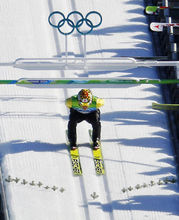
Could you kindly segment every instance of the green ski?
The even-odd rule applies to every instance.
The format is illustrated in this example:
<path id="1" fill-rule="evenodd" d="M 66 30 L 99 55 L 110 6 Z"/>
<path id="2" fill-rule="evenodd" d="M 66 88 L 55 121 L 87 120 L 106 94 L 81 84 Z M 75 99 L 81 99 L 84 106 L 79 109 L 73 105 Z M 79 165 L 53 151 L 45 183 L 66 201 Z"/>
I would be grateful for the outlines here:
<path id="1" fill-rule="evenodd" d="M 155 15 L 157 15 L 159 10 L 170 9 L 179 9 L 179 7 L 175 7 L 165 6 L 147 6 L 145 9 L 146 14 Z"/>
<path id="2" fill-rule="evenodd" d="M 167 8 L 169 7 L 159 6 L 147 6 L 145 9 L 146 14 L 155 15 L 158 13 L 158 10 Z"/>
<path id="3" fill-rule="evenodd" d="M 179 110 L 179 104 L 166 104 L 152 103 L 152 107 L 153 109 L 162 110 L 172 110 L 176 111 Z"/>

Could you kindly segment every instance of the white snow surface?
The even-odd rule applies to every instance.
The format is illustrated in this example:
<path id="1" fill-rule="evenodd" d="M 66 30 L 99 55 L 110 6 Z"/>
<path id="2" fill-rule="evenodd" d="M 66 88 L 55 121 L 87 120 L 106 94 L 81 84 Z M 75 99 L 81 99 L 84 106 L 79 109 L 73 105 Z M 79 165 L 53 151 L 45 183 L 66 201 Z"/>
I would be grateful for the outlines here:
<path id="1" fill-rule="evenodd" d="M 0 142 L 1 168 L 9 218 L 11 220 L 71 220 L 95 220 L 99 219 L 108 220 L 134 220 L 155 219 L 170 220 L 179 219 L 178 196 L 178 184 L 172 184 L 148 186 L 151 181 L 157 183 L 160 179 L 176 177 L 176 169 L 166 114 L 167 113 L 151 109 L 152 102 L 162 102 L 160 86 L 154 85 L 144 85 L 126 88 L 101 88 L 92 90 L 93 94 L 105 99 L 105 105 L 101 109 L 102 135 L 102 150 L 105 163 L 106 175 L 102 176 L 96 176 L 89 141 L 88 130 L 91 126 L 84 121 L 77 126 L 79 148 L 83 173 L 82 177 L 76 177 L 72 175 L 71 163 L 66 145 L 65 131 L 67 127 L 69 111 L 65 105 L 64 100 L 79 91 L 79 89 L 47 88 L 29 88 L 13 85 L 0 85 Z M 0 79 L 17 79 L 27 77 L 31 78 L 86 77 L 118 77 L 125 78 L 130 77 L 139 78 L 157 78 L 156 68 L 139 68 L 117 72 L 103 71 L 104 72 L 24 70 L 2 65 L 11 62 L 18 58 L 45 58 L 65 56 L 65 37 L 49 25 L 48 17 L 51 12 L 58 10 L 66 14 L 77 9 L 85 15 L 87 12 L 95 10 L 101 13 L 103 18 L 102 25 L 94 30 L 87 38 L 87 57 L 149 56 L 153 56 L 151 37 L 148 28 L 146 17 L 143 13 L 144 8 L 143 0 L 80 0 L 76 1 L 72 0 L 25 0 L 12 1 L 8 0 L 1 0 L 0 7 L 0 64 L 1 74 Z M 83 56 L 84 52 L 83 37 L 76 33 L 68 37 L 68 49 L 70 56 Z M 8 183 L 5 179 L 9 176 L 21 179 L 17 182 Z M 132 186 L 134 190 L 123 193 L 122 189 Z M 138 184 L 142 185 L 146 183 L 148 187 L 134 188 Z M 93 199 L 91 194 L 97 193 L 98 198 Z M 21 184 L 24 178 L 29 183 L 25 185 Z M 40 187 L 36 185 L 39 181 L 44 185 Z M 52 190 L 52 186 L 57 186 L 58 190 Z M 36 186 L 29 185 L 33 180 Z M 47 185 L 50 189 L 44 189 Z M 64 189 L 63 193 L 59 189 Z"/>

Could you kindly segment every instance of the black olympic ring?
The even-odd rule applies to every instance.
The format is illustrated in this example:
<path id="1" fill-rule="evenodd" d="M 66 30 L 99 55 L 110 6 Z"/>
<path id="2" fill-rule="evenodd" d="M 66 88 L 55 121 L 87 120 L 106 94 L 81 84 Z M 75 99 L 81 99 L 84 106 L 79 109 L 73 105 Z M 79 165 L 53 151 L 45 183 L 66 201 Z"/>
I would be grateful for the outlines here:
<path id="1" fill-rule="evenodd" d="M 68 35 L 70 34 L 76 29 L 78 32 L 79 33 L 83 35 L 89 34 L 94 28 L 96 28 L 100 26 L 102 22 L 102 17 L 100 13 L 96 11 L 91 11 L 88 13 L 87 13 L 85 17 L 78 11 L 73 11 L 68 14 L 67 18 L 65 18 L 65 15 L 61 12 L 59 11 L 55 11 L 51 13 L 48 18 L 48 21 L 51 26 L 58 29 L 59 32 L 64 35 Z M 92 21 L 88 19 L 88 15 L 89 16 L 93 14 L 95 14 L 100 17 L 98 18 L 100 19 L 98 23 L 94 25 Z M 52 20 L 51 22 L 53 14 L 54 15 L 58 15 L 62 17 L 62 19 L 59 19 L 59 20 L 58 24 L 54 24 L 54 23 Z M 66 32 L 62 31 L 61 28 L 65 23 L 66 21 L 68 25 L 71 29 L 70 31 Z M 88 31 L 84 32 L 80 30 L 80 28 L 84 23 L 85 21 L 86 25 L 91 29 Z M 70 18 L 71 15 L 73 15 L 75 14 L 81 17 L 78 21 L 74 21 L 71 19 Z"/>

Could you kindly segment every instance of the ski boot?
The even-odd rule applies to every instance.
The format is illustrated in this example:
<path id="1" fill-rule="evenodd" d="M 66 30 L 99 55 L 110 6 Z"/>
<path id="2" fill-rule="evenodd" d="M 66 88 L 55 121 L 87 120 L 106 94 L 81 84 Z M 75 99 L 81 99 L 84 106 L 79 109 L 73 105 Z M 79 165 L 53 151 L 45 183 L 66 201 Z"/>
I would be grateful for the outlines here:
<path id="1" fill-rule="evenodd" d="M 100 142 L 98 138 L 93 144 L 93 150 L 98 150 L 100 147 Z"/>
<path id="2" fill-rule="evenodd" d="M 72 145 L 70 145 L 70 150 L 76 150 L 77 148 L 78 147 L 74 144 Z"/>

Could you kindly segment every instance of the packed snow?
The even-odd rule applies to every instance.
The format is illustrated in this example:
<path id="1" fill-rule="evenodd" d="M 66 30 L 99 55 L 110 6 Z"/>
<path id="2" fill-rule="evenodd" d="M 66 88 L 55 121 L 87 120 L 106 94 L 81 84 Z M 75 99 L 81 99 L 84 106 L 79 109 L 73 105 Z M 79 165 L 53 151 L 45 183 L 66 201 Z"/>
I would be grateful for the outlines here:
<path id="1" fill-rule="evenodd" d="M 13 85 L 0 85 L 0 141 L 1 169 L 7 208 L 7 217 L 11 220 L 57 220 L 61 219 L 86 220 L 104 219 L 109 220 L 136 220 L 151 219 L 174 220 L 179 218 L 178 197 L 178 187 L 176 183 L 164 184 L 163 180 L 170 179 L 176 179 L 176 168 L 173 149 L 167 121 L 166 113 L 151 109 L 152 102 L 162 103 L 161 87 L 156 85 L 146 85 L 124 88 L 102 88 L 92 89 L 93 94 L 105 100 L 105 105 L 101 108 L 102 138 L 102 148 L 105 165 L 106 175 L 102 176 L 96 176 L 92 154 L 89 143 L 88 130 L 91 126 L 84 121 L 77 126 L 78 140 L 83 175 L 79 177 L 73 177 L 70 159 L 66 144 L 65 131 L 67 127 L 69 111 L 65 105 L 65 99 L 77 93 L 82 88 L 31 88 Z M 50 26 L 48 22 L 48 15 L 54 11 L 61 11 L 66 15 L 72 11 L 80 11 L 84 16 L 90 11 L 97 11 L 101 13 L 103 20 L 101 26 L 93 30 L 86 38 L 86 57 L 95 57 L 104 58 L 124 56 L 153 56 L 151 36 L 149 31 L 146 17 L 143 13 L 144 8 L 143 0 L 105 0 L 101 1 L 97 0 L 63 0 L 59 1 L 53 0 L 21 0 L 15 1 L 1 0 L 0 7 L 0 57 L 1 79 L 38 78 L 85 77 L 96 77 L 147 78 L 152 79 L 157 78 L 156 68 L 139 68 L 117 71 L 88 71 L 31 70 L 14 68 L 10 64 L 18 58 L 48 58 L 65 56 L 65 36 L 61 35 L 58 30 Z M 85 56 L 84 37 L 76 32 L 68 37 L 68 56 L 73 57 Z M 15 180 L 8 182 L 8 178 Z"/>

